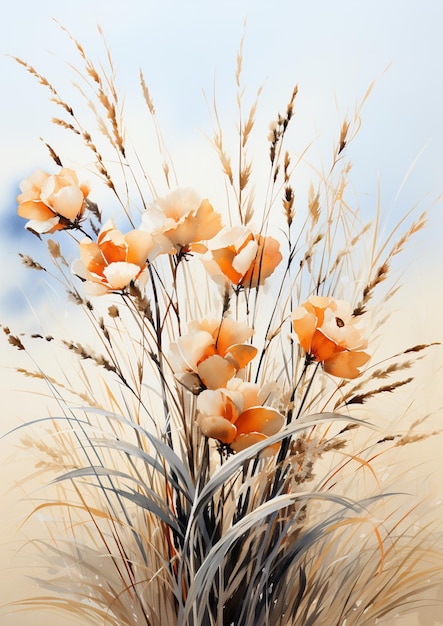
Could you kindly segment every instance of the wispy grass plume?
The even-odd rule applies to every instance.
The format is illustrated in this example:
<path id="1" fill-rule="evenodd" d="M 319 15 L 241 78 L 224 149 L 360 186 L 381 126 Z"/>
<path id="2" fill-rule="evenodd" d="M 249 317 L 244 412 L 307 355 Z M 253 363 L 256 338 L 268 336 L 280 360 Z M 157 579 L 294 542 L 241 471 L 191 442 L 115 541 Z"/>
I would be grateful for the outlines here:
<path id="1" fill-rule="evenodd" d="M 295 156 L 290 133 L 302 87 L 295 87 L 267 130 L 256 122 L 262 86 L 246 107 L 242 47 L 236 60 L 235 78 L 237 121 L 232 154 L 215 95 L 212 107 L 214 147 L 226 189 L 225 212 L 215 210 L 216 199 L 203 198 L 190 187 L 176 187 L 176 169 L 160 130 L 153 99 L 141 70 L 141 92 L 157 142 L 160 180 L 156 180 L 133 143 L 110 52 L 105 43 L 105 64 L 93 62 L 82 45 L 64 29 L 80 61 L 72 67 L 74 89 L 96 121 L 87 131 L 81 108 L 74 111 L 45 77 L 23 60 L 16 59 L 46 90 L 62 111 L 52 122 L 67 131 L 64 146 L 48 147 L 54 171 L 37 170 L 21 185 L 17 211 L 44 246 L 45 267 L 22 252 L 22 263 L 53 281 L 56 298 L 74 310 L 75 325 L 44 325 L 34 334 L 3 326 L 5 340 L 24 357 L 19 372 L 57 402 L 57 412 L 37 417 L 8 436 L 20 437 L 25 453 L 37 459 L 35 471 L 46 484 L 45 494 L 27 517 L 42 516 L 48 534 L 34 545 L 47 572 L 35 577 L 43 594 L 14 601 L 13 608 L 30 613 L 40 606 L 76 616 L 82 624 L 212 626 L 363 626 L 419 609 L 443 582 L 441 532 L 426 501 L 407 494 L 400 474 L 390 483 L 383 479 L 399 448 L 435 434 L 421 430 L 421 418 L 411 428 L 385 427 L 384 406 L 390 396 L 398 397 L 399 415 L 409 407 L 404 391 L 415 386 L 415 374 L 434 342 L 406 346 L 387 360 L 378 360 L 375 336 L 382 334 L 386 305 L 380 285 L 393 290 L 397 281 L 391 262 L 424 226 L 427 216 L 406 216 L 385 240 L 380 236 L 379 213 L 367 224 L 348 191 L 351 173 L 350 151 L 371 86 L 351 119 L 342 122 L 330 165 L 309 164 L 309 145 Z M 94 188 L 62 163 L 71 141 L 81 141 L 92 156 L 97 183 L 111 189 L 121 208 L 117 225 L 94 201 Z M 303 190 L 296 174 L 301 163 L 308 163 L 313 178 Z M 264 155 L 253 151 L 254 132 L 268 138 Z M 254 179 L 266 169 L 265 196 L 256 193 Z M 42 354 L 50 355 L 48 372 L 42 365 Z"/>

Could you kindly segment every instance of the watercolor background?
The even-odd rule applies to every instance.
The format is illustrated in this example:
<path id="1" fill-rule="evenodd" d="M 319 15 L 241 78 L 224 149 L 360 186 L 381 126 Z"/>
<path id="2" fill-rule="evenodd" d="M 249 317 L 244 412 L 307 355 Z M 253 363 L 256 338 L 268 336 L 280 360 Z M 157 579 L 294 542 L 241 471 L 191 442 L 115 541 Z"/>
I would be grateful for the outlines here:
<path id="1" fill-rule="evenodd" d="M 316 0 L 309 2 L 283 0 L 165 1 L 141 0 L 81 0 L 68 4 L 48 0 L 36 4 L 21 0 L 10 4 L 0 23 L 0 142 L 1 151 L 0 202 L 0 322 L 18 330 L 35 327 L 40 316 L 45 315 L 44 284 L 23 271 L 16 251 L 32 252 L 35 242 L 15 215 L 19 182 L 37 167 L 48 168 L 52 166 L 40 137 L 60 145 L 60 134 L 49 122 L 55 111 L 45 91 L 8 57 L 8 53 L 26 59 L 58 86 L 68 86 L 66 63 L 76 59 L 72 46 L 52 17 L 79 39 L 93 58 L 103 57 L 103 45 L 96 26 L 101 25 L 115 61 L 118 84 L 125 94 L 133 125 L 143 115 L 141 106 L 131 107 L 130 101 L 140 102 L 138 72 L 141 67 L 153 96 L 163 132 L 185 183 L 198 187 L 202 194 L 211 195 L 213 162 L 202 156 L 212 152 L 204 135 L 212 132 L 205 95 L 211 100 L 215 83 L 218 105 L 229 124 L 235 119 L 235 59 L 246 21 L 244 49 L 244 82 L 253 98 L 258 86 L 264 85 L 257 119 L 264 131 L 278 111 L 283 111 L 295 83 L 299 86 L 296 110 L 299 146 L 316 139 L 316 149 L 328 159 L 344 116 L 352 112 L 374 79 L 376 84 L 362 112 L 362 127 L 352 146 L 352 182 L 364 215 L 372 216 L 379 192 L 388 228 L 416 205 L 430 213 L 429 227 L 415 239 L 396 269 L 404 286 L 397 300 L 398 313 L 389 338 L 393 346 L 443 340 L 442 324 L 443 286 L 442 206 L 438 199 L 443 192 L 443 39 L 441 35 L 443 4 L 432 0 L 374 0 L 370 2 Z M 18 437 L 0 440 L 1 473 L 0 528 L 0 603 L 28 593 L 17 552 L 17 528 L 29 507 L 19 500 L 26 492 L 18 482 L 27 472 L 26 457 L 17 450 Z M 25 421 L 48 413 L 51 405 L 46 398 L 22 392 L 25 381 L 12 373 L 19 356 L 2 340 L 0 348 L 1 435 Z M 412 449 L 411 467 L 422 463 L 422 471 L 411 474 L 411 491 L 434 490 L 439 500 L 443 474 L 440 436 Z M 443 403 L 442 350 L 436 348 L 423 367 L 420 391 L 423 411 L 433 413 L 431 428 L 439 429 L 439 409 Z M 59 623 L 54 616 L 20 615 L 3 617 L 1 623 L 13 625 Z M 29 563 L 29 575 L 34 575 L 33 562 Z M 69 164 L 76 168 L 76 153 Z M 410 618 L 397 624 L 411 625 Z M 25 535 L 33 535 L 30 524 Z"/>

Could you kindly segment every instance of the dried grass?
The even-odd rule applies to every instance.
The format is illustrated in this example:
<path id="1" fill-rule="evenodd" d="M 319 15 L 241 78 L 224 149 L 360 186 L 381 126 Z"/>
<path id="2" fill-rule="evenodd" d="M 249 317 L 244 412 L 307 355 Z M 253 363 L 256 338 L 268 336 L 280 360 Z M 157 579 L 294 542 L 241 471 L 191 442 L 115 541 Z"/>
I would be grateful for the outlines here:
<path id="1" fill-rule="evenodd" d="M 256 219 L 265 235 L 277 200 L 283 208 L 281 231 L 287 244 L 286 264 L 272 291 L 214 286 L 202 281 L 193 259 L 183 254 L 150 264 L 150 283 L 146 292 L 136 285 L 107 297 L 104 310 L 83 296 L 77 280 L 64 270 L 70 265 L 62 243 L 48 240 L 48 252 L 58 279 L 91 331 L 91 343 L 44 332 L 26 338 L 3 327 L 8 342 L 33 361 L 33 340 L 53 351 L 67 350 L 79 368 L 69 385 L 35 367 L 20 368 L 25 377 L 42 381 L 58 403 L 60 414 L 32 421 L 32 429 L 49 428 L 51 443 L 22 434 L 22 445 L 38 457 L 36 468 L 47 476 L 54 496 L 35 505 L 33 514 L 45 511 L 48 539 L 35 545 L 52 574 L 37 579 L 48 595 L 16 601 L 15 608 L 30 613 L 40 606 L 79 616 L 83 624 L 213 626 L 365 625 L 420 607 L 420 595 L 442 583 L 440 532 L 426 508 L 426 502 L 385 490 L 379 478 L 390 464 L 391 450 L 422 440 L 430 432 L 383 432 L 378 425 L 378 407 L 372 403 L 415 383 L 413 376 L 397 378 L 413 368 L 432 344 L 418 344 L 393 356 L 390 364 L 373 364 L 357 382 L 334 379 L 305 359 L 289 327 L 289 312 L 311 295 L 343 296 L 339 291 L 340 277 L 347 271 L 365 287 L 350 294 L 355 316 L 365 316 L 371 303 L 374 328 L 383 314 L 383 300 L 377 303 L 377 286 L 392 282 L 391 261 L 426 224 L 424 214 L 397 235 L 398 227 L 381 242 L 377 215 L 373 224 L 363 226 L 357 209 L 346 198 L 351 165 L 346 154 L 360 126 L 360 112 L 371 86 L 350 121 L 344 120 L 328 174 L 316 168 L 305 209 L 294 210 L 297 192 L 291 156 L 285 146 L 299 88 L 293 90 L 284 114 L 276 116 L 269 138 L 269 179 L 266 197 L 259 205 L 253 194 L 254 159 L 249 153 L 261 88 L 247 112 L 243 113 L 242 48 L 236 66 L 238 141 L 235 160 L 228 152 L 215 96 L 213 101 L 214 135 L 212 140 L 235 212 L 228 220 L 245 225 Z M 189 322 L 215 311 L 221 321 L 229 313 L 255 327 L 254 343 L 260 347 L 257 362 L 246 367 L 243 379 L 269 385 L 268 403 L 285 415 L 286 424 L 282 431 L 236 454 L 202 436 L 196 422 L 196 395 L 200 390 L 175 379 L 168 348 Z M 108 70 L 92 62 L 79 42 L 67 33 L 77 50 L 84 70 L 73 69 L 88 108 L 96 115 L 97 131 L 120 166 L 116 174 L 107 170 L 108 157 L 53 86 L 27 62 L 17 61 L 47 89 L 69 118 L 52 120 L 91 150 L 99 176 L 118 198 L 129 227 L 133 227 L 131 191 L 145 208 L 157 187 L 128 141 L 110 52 L 105 46 Z M 174 169 L 158 126 L 152 97 L 141 72 L 141 89 L 157 138 L 157 146 L 167 188 Z M 98 207 L 90 201 L 81 233 L 102 219 Z M 27 255 L 20 255 L 27 268 L 47 270 Z M 275 457 L 261 454 L 274 443 L 281 447 Z M 369 270 L 362 262 L 368 242 L 371 250 Z M 48 145 L 51 158 L 61 165 L 57 151 Z"/>

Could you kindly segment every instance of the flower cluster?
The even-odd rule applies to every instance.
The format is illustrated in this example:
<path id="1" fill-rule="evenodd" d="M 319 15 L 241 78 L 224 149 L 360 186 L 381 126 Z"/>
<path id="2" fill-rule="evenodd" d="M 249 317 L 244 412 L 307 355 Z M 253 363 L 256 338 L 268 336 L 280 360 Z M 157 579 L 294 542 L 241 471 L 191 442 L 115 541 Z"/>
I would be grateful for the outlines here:
<path id="1" fill-rule="evenodd" d="M 313 296 L 292 313 L 292 323 L 300 344 L 309 360 L 322 363 L 325 371 L 334 376 L 347 379 L 356 378 L 360 373 L 359 369 L 367 363 L 370 356 L 361 350 L 367 347 L 367 340 L 363 336 L 359 318 L 353 316 L 349 303 L 342 301 L 337 301 L 330 297 Z"/>
<path id="2" fill-rule="evenodd" d="M 257 349 L 250 344 L 244 343 L 253 335 L 253 330 L 243 323 L 230 318 L 223 318 L 222 321 L 205 319 L 201 322 L 193 322 L 189 324 L 188 333 L 179 337 L 177 341 L 171 345 L 171 351 L 175 357 L 176 365 L 174 369 L 177 376 L 180 371 L 184 372 L 182 379 L 183 383 L 193 389 L 199 388 L 203 385 L 206 389 L 216 389 L 225 386 L 227 382 L 250 362 L 257 353 Z"/>
<path id="3" fill-rule="evenodd" d="M 86 199 L 90 190 L 86 183 L 79 183 L 76 171 L 63 167 L 57 175 L 51 175 L 37 169 L 32 175 L 21 183 L 20 188 L 22 193 L 17 196 L 18 208 L 18 215 L 29 220 L 25 227 L 38 234 L 52 233 L 58 230 L 73 227 L 77 221 L 81 219 L 86 206 Z"/>
<path id="4" fill-rule="evenodd" d="M 220 282 L 228 280 L 237 287 L 255 288 L 259 285 L 263 285 L 265 281 L 273 272 L 282 259 L 279 242 L 269 236 L 265 237 L 260 234 L 255 234 L 244 226 L 223 229 L 210 243 L 210 253 L 205 260 L 207 270 L 216 281 Z"/>
<path id="5" fill-rule="evenodd" d="M 206 390 L 199 395 L 197 404 L 199 412 L 198 422 L 202 431 L 207 437 L 214 438 L 224 444 L 228 444 L 231 450 L 238 452 L 275 434 L 280 430 L 284 422 L 283 416 L 276 410 L 264 405 L 267 392 L 263 392 L 257 384 L 243 381 L 237 378 L 232 378 L 224 389 Z M 280 444 L 274 444 L 264 449 L 263 454 L 275 454 Z"/>
<path id="6" fill-rule="evenodd" d="M 96 243 L 88 238 L 84 238 L 79 245 L 80 258 L 73 265 L 73 270 L 75 274 L 86 281 L 84 288 L 87 295 L 101 295 L 111 291 L 118 291 L 123 290 L 132 282 L 142 282 L 147 279 L 147 260 L 153 260 L 158 252 L 154 238 L 149 234 L 140 230 L 134 229 L 123 235 L 110 220 L 104 225 L 99 234 Z"/>
<path id="7" fill-rule="evenodd" d="M 54 175 L 38 170 L 20 185 L 18 213 L 36 235 L 55 233 L 46 248 L 55 270 L 42 273 L 56 297 L 69 295 L 70 331 L 60 325 L 30 334 L 1 327 L 8 342 L 36 365 L 21 372 L 49 386 L 56 404 L 56 418 L 33 419 L 32 426 L 42 423 L 45 440 L 24 443 L 39 453 L 38 478 L 47 470 L 57 493 L 34 506 L 34 514 L 44 511 L 49 540 L 37 543 L 50 562 L 47 579 L 36 581 L 55 593 L 13 604 L 31 611 L 35 604 L 68 610 L 81 623 L 142 624 L 229 624 L 278 626 L 375 623 L 423 600 L 423 591 L 442 584 L 441 554 L 421 506 L 406 508 L 402 486 L 384 481 L 400 446 L 424 439 L 403 424 L 380 429 L 369 401 L 411 383 L 412 356 L 431 344 L 410 346 L 389 362 L 367 349 L 371 326 L 383 333 L 380 306 L 393 291 L 387 284 L 392 260 L 427 220 L 422 214 L 397 241 L 380 241 L 379 219 L 364 227 L 354 198 L 348 198 L 350 164 L 346 153 L 360 121 L 358 114 L 343 123 L 329 168 L 305 160 L 306 149 L 297 146 L 295 162 L 286 144 L 298 86 L 271 125 L 265 171 L 251 143 L 258 99 L 245 112 L 241 49 L 237 57 L 237 139 L 227 141 L 214 97 L 213 142 L 226 188 L 220 204 L 187 188 L 170 188 L 177 170 L 162 137 L 144 75 L 139 79 L 158 142 L 131 142 L 108 49 L 106 63 L 94 64 L 78 41 L 69 35 L 80 56 L 83 94 L 98 123 L 95 130 L 58 93 L 33 66 L 18 60 L 46 88 L 62 113 L 53 121 L 83 143 L 92 167 L 115 204 L 104 220 L 80 174 L 61 166 L 57 151 L 46 144 L 58 169 Z M 34 342 L 46 347 L 63 372 L 44 372 L 28 348 Z M 48 270 L 28 255 L 20 255 L 28 268 Z M 303 168 L 306 164 L 313 178 L 308 190 Z M 155 144 L 162 168 L 152 167 Z M 410 407 L 410 393 L 400 411 L 403 418 Z M 377 428 L 363 433 L 366 420 Z M 142 136 L 137 115 L 136 139 Z"/>
<path id="8" fill-rule="evenodd" d="M 150 264 L 161 254 L 174 255 L 177 264 L 191 255 L 199 257 L 210 276 L 218 283 L 238 294 L 240 290 L 253 290 L 264 284 L 282 260 L 279 242 L 272 237 L 256 233 L 246 226 L 223 227 L 221 215 L 217 213 L 207 199 L 201 199 L 194 190 L 187 188 L 175 190 L 151 203 L 143 214 L 138 228 L 122 233 L 111 220 L 104 224 L 95 241 L 87 236 L 79 242 L 80 258 L 72 265 L 73 273 L 83 280 L 85 294 L 96 296 L 112 292 L 123 293 L 135 282 L 142 289 L 147 286 Z M 258 349 L 250 343 L 255 330 L 245 322 L 225 315 L 220 320 L 208 318 L 190 322 L 186 333 L 182 333 L 170 344 L 169 361 L 175 379 L 197 396 L 197 421 L 203 434 L 235 452 L 241 450 L 278 432 L 285 419 L 274 407 L 265 405 L 267 395 L 257 384 L 250 382 L 251 365 Z M 292 312 L 291 321 L 301 347 L 306 354 L 306 363 L 322 363 L 325 372 L 339 378 L 350 379 L 357 377 L 370 356 L 361 350 L 367 346 L 358 321 L 347 303 L 328 297 L 312 297 Z M 18 196 L 20 216 L 33 219 L 26 226 L 41 233 L 73 227 L 74 221 L 81 218 L 89 188 L 85 185 L 79 186 L 75 172 L 63 168 L 57 176 L 38 171 L 21 185 L 23 193 Z M 266 450 L 271 453 L 280 447 L 273 445 Z"/>
<path id="9" fill-rule="evenodd" d="M 153 237 L 162 239 L 165 253 L 184 254 L 201 250 L 198 244 L 215 236 L 219 231 L 222 225 L 221 215 L 215 212 L 208 199 L 201 200 L 198 194 L 190 188 L 173 190 L 165 198 L 158 198 L 148 206 L 142 217 L 141 229 L 151 233 Z"/>

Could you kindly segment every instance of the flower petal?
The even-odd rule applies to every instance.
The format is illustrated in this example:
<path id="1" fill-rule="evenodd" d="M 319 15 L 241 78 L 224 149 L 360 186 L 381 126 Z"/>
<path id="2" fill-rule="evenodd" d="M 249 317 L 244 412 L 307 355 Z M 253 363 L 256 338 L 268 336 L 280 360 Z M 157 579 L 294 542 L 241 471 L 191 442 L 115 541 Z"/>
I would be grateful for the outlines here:
<path id="1" fill-rule="evenodd" d="M 222 229 L 222 220 L 221 215 L 214 210 L 208 199 L 203 199 L 195 216 L 196 226 L 196 232 L 194 241 L 210 240 Z"/>
<path id="2" fill-rule="evenodd" d="M 117 230 L 115 226 L 113 221 L 111 219 L 106 221 L 104 225 L 102 227 L 98 236 L 97 241 L 98 245 L 100 245 L 102 241 L 106 239 L 111 231 L 115 231 Z"/>
<path id="3" fill-rule="evenodd" d="M 123 289 L 129 285 L 131 281 L 135 280 L 140 271 L 140 267 L 135 264 L 118 261 L 111 264 L 104 268 L 103 273 L 111 290 L 119 290 Z"/>
<path id="4" fill-rule="evenodd" d="M 225 317 L 220 324 L 217 320 L 209 321 L 207 322 L 213 323 L 212 334 L 216 343 L 218 354 L 225 355 L 232 345 L 242 344 L 249 339 L 254 334 L 254 330 L 249 327 L 245 322 L 238 321 L 229 317 Z"/>
<path id="5" fill-rule="evenodd" d="M 313 308 L 314 311 L 317 317 L 317 324 L 319 328 L 323 325 L 324 313 L 327 308 L 328 308 L 334 311 L 336 308 L 336 303 L 334 299 L 330 297 L 326 296 L 311 296 L 308 301 L 303 305 L 310 309 Z"/>
<path id="6" fill-rule="evenodd" d="M 99 296 L 107 294 L 110 290 L 107 285 L 103 281 L 102 283 L 88 280 L 83 284 L 83 290 L 86 295 L 91 296 Z"/>
<path id="7" fill-rule="evenodd" d="M 267 439 L 266 436 L 259 433 L 250 433 L 246 434 L 241 434 L 230 444 L 230 448 L 235 452 L 239 452 L 255 444 Z M 263 449 L 260 453 L 260 458 L 274 456 L 277 454 L 281 444 L 277 442 Z"/>
<path id="8" fill-rule="evenodd" d="M 204 416 L 199 421 L 200 428 L 205 436 L 216 439 L 226 444 L 232 443 L 236 437 L 237 431 L 236 427 L 229 421 L 221 416 L 216 415 L 214 416 Z"/>
<path id="9" fill-rule="evenodd" d="M 251 238 L 243 249 L 238 252 L 234 259 L 232 264 L 235 271 L 239 273 L 243 278 L 250 268 L 254 261 L 256 257 L 258 250 L 258 245 L 256 241 Z"/>
<path id="10" fill-rule="evenodd" d="M 212 238 L 221 228 L 221 216 L 215 212 L 212 206 L 207 199 L 201 201 L 200 196 L 191 188 L 181 188 L 173 191 L 163 198 L 158 198 L 148 206 L 147 210 L 142 217 L 141 229 L 149 232 L 155 236 L 160 235 L 166 237 L 172 245 L 170 252 L 175 252 L 179 248 L 188 248 L 191 244 Z"/>
<path id="11" fill-rule="evenodd" d="M 82 215 L 85 207 L 85 198 L 89 192 L 87 185 L 79 186 L 76 173 L 72 170 L 62 168 L 58 175 L 50 175 L 40 170 L 36 171 L 19 185 L 22 193 L 17 196 L 18 208 L 18 216 L 39 222 L 44 222 L 44 225 L 30 224 L 25 225 L 30 230 L 40 233 L 53 232 L 70 226 L 64 220 L 59 220 L 59 215 L 71 221 Z M 57 217 L 57 222 L 45 223 Z"/>
<path id="12" fill-rule="evenodd" d="M 84 207 L 84 197 L 80 187 L 70 186 L 61 188 L 53 197 L 52 206 L 55 212 L 72 221 L 81 214 Z"/>
<path id="13" fill-rule="evenodd" d="M 228 361 L 219 355 L 213 355 L 201 362 L 197 367 L 197 372 L 204 385 L 209 389 L 216 389 L 225 387 L 229 379 L 230 379 L 235 375 L 236 371 L 235 367 Z"/>
<path id="14" fill-rule="evenodd" d="M 150 254 L 153 250 L 155 245 L 153 238 L 149 233 L 135 229 L 125 234 L 124 239 L 127 245 L 127 255 L 126 260 L 131 263 L 137 264 L 140 268 L 145 265 Z"/>
<path id="15" fill-rule="evenodd" d="M 336 354 L 345 350 L 345 349 L 324 335 L 320 330 L 316 329 L 311 341 L 311 346 L 309 350 L 310 354 L 315 357 L 316 361 L 324 362 L 332 358 Z"/>
<path id="16" fill-rule="evenodd" d="M 269 407 L 251 407 L 241 414 L 235 423 L 239 434 L 257 432 L 267 436 L 275 434 L 280 430 L 284 423 L 284 418 L 278 411 Z"/>
<path id="17" fill-rule="evenodd" d="M 243 277 L 242 284 L 248 288 L 253 288 L 263 284 L 266 279 L 270 276 L 281 261 L 283 257 L 279 250 L 280 246 L 279 242 L 271 237 L 264 237 L 261 235 L 256 235 L 256 240 L 258 244 L 257 252 L 251 265 Z"/>
<path id="18" fill-rule="evenodd" d="M 243 368 L 256 356 L 257 352 L 257 348 L 251 345 L 247 344 L 238 344 L 230 347 L 228 351 L 225 355 L 225 358 L 231 362 L 234 366 L 237 371 Z"/>
<path id="19" fill-rule="evenodd" d="M 37 169 L 27 178 L 20 183 L 19 187 L 22 192 L 23 193 L 17 196 L 17 202 L 19 203 L 23 202 L 27 200 L 40 198 L 41 189 L 44 183 L 50 175 L 43 171 L 39 169 Z"/>
<path id="20" fill-rule="evenodd" d="M 309 312 L 304 306 L 300 306 L 293 311 L 292 316 L 292 325 L 298 337 L 299 342 L 301 346 L 306 353 L 310 353 L 312 340 L 316 327 L 317 319 L 315 314 L 313 312 Z"/>
<path id="21" fill-rule="evenodd" d="M 47 234 L 52 233 L 63 228 L 59 223 L 59 216 L 55 216 L 51 218 L 44 221 L 38 220 L 31 220 L 26 223 L 25 228 L 35 233 L 42 234 Z"/>
<path id="22" fill-rule="evenodd" d="M 324 369 L 327 373 L 340 378 L 349 379 L 353 379 L 359 376 L 361 372 L 357 369 L 364 365 L 369 361 L 370 357 L 366 352 L 344 351 L 339 353 L 324 363 Z"/>
<path id="23" fill-rule="evenodd" d="M 87 271 L 96 275 L 103 276 L 103 271 L 107 264 L 104 258 L 99 246 L 88 238 L 84 238 L 79 245 L 80 260 L 84 265 Z"/>
<path id="24" fill-rule="evenodd" d="M 38 201 L 33 200 L 29 200 L 19 204 L 17 213 L 21 217 L 27 219 L 31 219 L 41 221 L 45 221 L 51 218 L 56 217 L 53 211 L 43 203 Z"/>
<path id="25" fill-rule="evenodd" d="M 212 253 L 213 258 L 216 263 L 221 271 L 232 283 L 236 285 L 240 282 L 242 278 L 242 274 L 235 270 L 233 266 L 233 262 L 235 258 L 235 250 L 231 248 L 223 248 L 225 249 L 214 250 Z"/>
<path id="26" fill-rule="evenodd" d="M 198 364 L 210 356 L 214 354 L 214 350 L 212 349 L 213 343 L 212 335 L 203 330 L 196 330 L 196 331 L 178 338 L 177 342 L 178 348 L 186 369 L 197 371 Z"/>
<path id="27" fill-rule="evenodd" d="M 222 416 L 224 413 L 225 395 L 219 390 L 205 390 L 199 394 L 197 401 L 197 407 L 199 416 L 218 415 Z"/>

